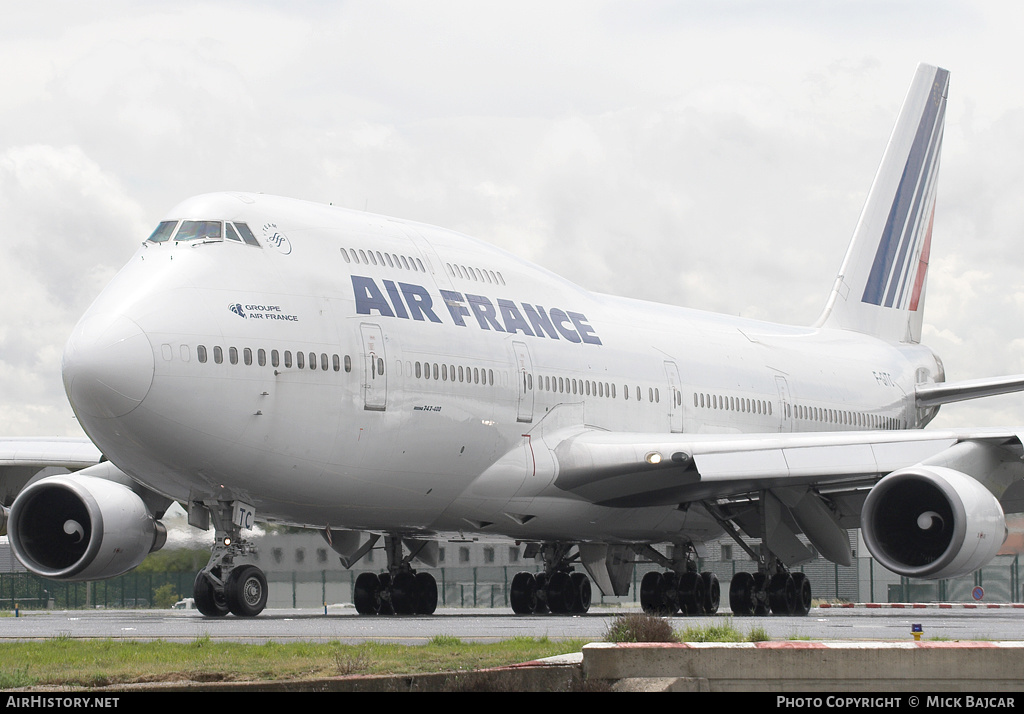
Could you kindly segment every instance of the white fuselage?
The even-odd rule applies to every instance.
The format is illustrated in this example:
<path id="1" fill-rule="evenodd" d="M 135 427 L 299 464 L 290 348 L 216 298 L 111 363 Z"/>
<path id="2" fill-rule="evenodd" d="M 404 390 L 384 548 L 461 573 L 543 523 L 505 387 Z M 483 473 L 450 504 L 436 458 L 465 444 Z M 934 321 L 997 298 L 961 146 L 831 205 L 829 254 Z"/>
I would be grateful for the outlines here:
<path id="1" fill-rule="evenodd" d="M 592 293 L 490 245 L 440 229 L 335 208 L 258 195 L 217 194 L 189 199 L 167 218 L 246 221 L 262 247 L 229 240 L 146 242 L 82 318 L 65 352 L 65 384 L 83 427 L 110 460 L 142 483 L 177 500 L 243 500 L 265 519 L 298 524 L 408 533 L 478 531 L 526 539 L 630 541 L 705 538 L 718 528 L 700 509 L 615 509 L 588 504 L 525 472 L 506 475 L 507 487 L 474 488 L 474 482 L 507 453 L 532 448 L 528 435 L 544 421 L 629 432 L 735 433 L 919 428 L 934 414 L 915 409 L 914 384 L 943 378 L 933 352 L 919 345 L 894 345 L 850 331 L 789 327 Z M 512 517 L 530 512 L 526 524 Z"/>

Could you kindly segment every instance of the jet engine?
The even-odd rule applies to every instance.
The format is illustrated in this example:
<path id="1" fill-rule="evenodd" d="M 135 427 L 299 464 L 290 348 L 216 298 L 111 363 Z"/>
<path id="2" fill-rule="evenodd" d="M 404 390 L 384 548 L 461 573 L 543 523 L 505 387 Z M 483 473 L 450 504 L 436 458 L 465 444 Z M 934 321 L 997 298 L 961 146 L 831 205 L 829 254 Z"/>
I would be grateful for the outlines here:
<path id="1" fill-rule="evenodd" d="M 83 581 L 115 577 L 139 565 L 147 554 L 162 547 L 166 540 L 166 529 L 150 512 L 139 495 L 125 485 L 92 476 L 61 475 L 44 478 L 24 488 L 11 506 L 8 521 L 8 534 L 15 555 L 32 572 L 47 578 Z"/>
<path id="2" fill-rule="evenodd" d="M 935 579 L 957 577 L 974 571 L 986 564 L 997 554 L 1007 534 L 1003 509 L 994 495 L 976 479 L 948 467 L 919 464 L 893 472 L 878 482 L 866 498 L 862 511 L 861 525 L 866 545 L 872 554 L 884 567 L 903 576 Z"/>

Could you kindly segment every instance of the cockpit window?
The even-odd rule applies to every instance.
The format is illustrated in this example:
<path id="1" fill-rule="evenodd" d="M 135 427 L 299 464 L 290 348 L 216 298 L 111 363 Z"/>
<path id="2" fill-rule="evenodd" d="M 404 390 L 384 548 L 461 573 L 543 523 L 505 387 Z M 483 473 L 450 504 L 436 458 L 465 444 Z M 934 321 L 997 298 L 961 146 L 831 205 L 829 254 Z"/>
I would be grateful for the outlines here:
<path id="1" fill-rule="evenodd" d="M 164 242 L 168 240 L 173 233 L 175 228 L 177 225 L 177 221 L 162 221 L 153 232 L 148 239 L 148 241 L 155 242 Z"/>
<path id="2" fill-rule="evenodd" d="M 172 239 L 176 242 L 183 241 L 219 241 L 225 239 L 258 247 L 262 247 L 246 223 L 233 222 L 190 220 L 184 221 L 167 221 L 161 222 L 150 236 L 148 242 L 165 242 Z"/>
<path id="3" fill-rule="evenodd" d="M 259 243 L 250 229 L 245 223 L 237 223 L 236 221 L 235 226 L 246 244 L 259 247 Z"/>
<path id="4" fill-rule="evenodd" d="M 222 238 L 222 223 L 218 221 L 183 221 L 175 237 L 175 241 L 208 240 L 206 239 L 219 240 Z"/>

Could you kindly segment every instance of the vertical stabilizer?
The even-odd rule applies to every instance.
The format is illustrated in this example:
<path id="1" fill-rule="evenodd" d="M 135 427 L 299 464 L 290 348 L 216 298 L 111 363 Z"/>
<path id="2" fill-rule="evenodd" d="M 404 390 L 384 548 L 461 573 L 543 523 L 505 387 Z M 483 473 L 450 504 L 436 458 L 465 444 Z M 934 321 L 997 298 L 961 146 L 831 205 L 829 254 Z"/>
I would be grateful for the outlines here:
<path id="1" fill-rule="evenodd" d="M 949 75 L 947 70 L 922 64 L 918 69 L 898 118 L 840 271 L 818 325 L 862 332 L 896 342 L 920 342 L 924 301 Z"/>

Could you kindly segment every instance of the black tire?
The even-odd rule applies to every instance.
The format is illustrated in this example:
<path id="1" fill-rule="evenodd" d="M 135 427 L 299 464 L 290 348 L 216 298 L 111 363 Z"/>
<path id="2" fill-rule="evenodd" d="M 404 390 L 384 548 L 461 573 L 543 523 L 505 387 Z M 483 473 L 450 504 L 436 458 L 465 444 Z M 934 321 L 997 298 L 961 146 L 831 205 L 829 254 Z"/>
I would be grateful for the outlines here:
<path id="1" fill-rule="evenodd" d="M 533 573 L 523 571 L 518 573 L 513 577 L 510 588 L 510 604 L 515 614 L 521 615 L 532 614 L 536 612 L 538 608 L 537 585 L 536 578 Z"/>
<path id="2" fill-rule="evenodd" d="M 424 572 L 416 574 L 416 584 L 417 598 L 416 613 L 423 615 L 432 615 L 436 610 L 438 599 L 438 591 L 435 578 L 431 574 Z"/>
<path id="3" fill-rule="evenodd" d="M 796 596 L 793 614 L 801 616 L 806 616 L 811 608 L 812 602 L 812 589 L 809 581 L 804 573 L 800 572 L 792 574 Z"/>
<path id="4" fill-rule="evenodd" d="M 378 615 L 381 607 L 381 587 L 380 580 L 377 574 L 368 572 L 363 572 L 356 579 L 353 591 L 353 603 L 358 613 L 362 615 Z"/>
<path id="5" fill-rule="evenodd" d="M 709 572 L 705 572 L 700 575 L 704 585 L 704 595 L 703 610 L 705 615 L 712 615 L 716 614 L 720 606 L 721 594 L 721 589 L 719 581 L 715 573 Z"/>
<path id="6" fill-rule="evenodd" d="M 796 600 L 796 592 L 792 576 L 788 573 L 778 573 L 770 579 L 768 588 L 770 605 L 773 615 L 790 615 L 794 613 Z"/>
<path id="7" fill-rule="evenodd" d="M 645 574 L 641 581 L 640 590 L 640 600 L 643 611 L 648 614 L 655 615 L 660 615 L 664 614 L 665 605 L 664 592 L 664 579 L 662 573 L 656 571 L 652 571 Z"/>
<path id="8" fill-rule="evenodd" d="M 417 604 L 416 578 L 414 574 L 407 571 L 403 571 L 396 574 L 392 579 L 390 588 L 391 596 L 391 603 L 395 613 L 399 615 L 409 615 L 415 613 Z"/>
<path id="9" fill-rule="evenodd" d="M 754 602 L 755 600 L 754 614 L 761 616 L 768 615 L 770 611 L 768 590 L 767 585 L 767 577 L 764 573 L 758 572 L 753 574 L 754 586 Z"/>
<path id="10" fill-rule="evenodd" d="M 573 612 L 580 614 L 584 614 L 589 610 L 592 600 L 592 587 L 589 578 L 585 573 L 575 572 L 571 574 L 572 587 L 575 593 L 575 606 Z"/>
<path id="11" fill-rule="evenodd" d="M 747 616 L 755 614 L 756 604 L 754 589 L 754 576 L 748 572 L 738 572 L 731 579 L 729 597 L 730 607 L 734 615 L 741 616 Z"/>
<path id="12" fill-rule="evenodd" d="M 268 586 L 266 578 L 261 569 L 253 565 L 245 565 L 234 568 L 231 572 L 225 585 L 225 598 L 230 612 L 239 617 L 254 617 L 260 614 L 266 606 L 268 598 Z"/>
<path id="13" fill-rule="evenodd" d="M 704 582 L 699 573 L 695 572 L 687 572 L 680 575 L 677 588 L 677 597 L 680 608 L 688 615 L 699 615 L 704 614 L 704 602 L 705 598 L 704 587 Z"/>
<path id="14" fill-rule="evenodd" d="M 552 613 L 563 614 L 572 612 L 576 602 L 576 596 L 570 574 L 566 572 L 560 571 L 553 574 L 547 583 L 547 598 L 548 606 Z"/>
<path id="15" fill-rule="evenodd" d="M 207 573 L 202 571 L 197 574 L 194 582 L 193 597 L 195 605 L 201 614 L 208 617 L 222 617 L 228 615 L 229 609 L 222 590 L 219 594 Z"/>

